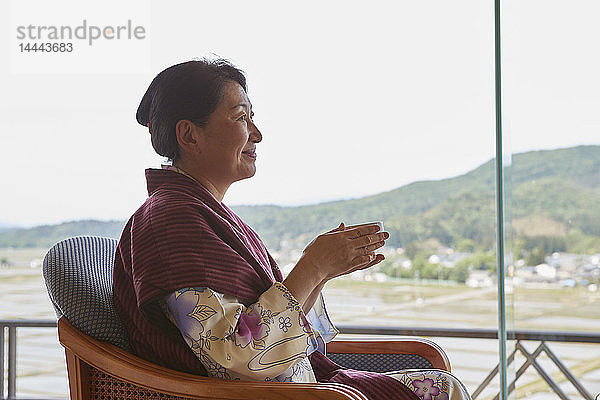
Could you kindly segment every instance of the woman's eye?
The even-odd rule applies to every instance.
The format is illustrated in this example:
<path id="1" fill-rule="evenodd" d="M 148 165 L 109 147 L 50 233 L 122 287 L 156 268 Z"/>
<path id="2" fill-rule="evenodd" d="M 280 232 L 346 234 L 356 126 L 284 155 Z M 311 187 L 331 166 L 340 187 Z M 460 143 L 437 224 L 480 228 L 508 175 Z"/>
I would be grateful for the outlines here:
<path id="1" fill-rule="evenodd" d="M 241 120 L 245 121 L 246 119 L 246 114 L 241 115 L 238 119 L 238 121 L 243 121 Z"/>

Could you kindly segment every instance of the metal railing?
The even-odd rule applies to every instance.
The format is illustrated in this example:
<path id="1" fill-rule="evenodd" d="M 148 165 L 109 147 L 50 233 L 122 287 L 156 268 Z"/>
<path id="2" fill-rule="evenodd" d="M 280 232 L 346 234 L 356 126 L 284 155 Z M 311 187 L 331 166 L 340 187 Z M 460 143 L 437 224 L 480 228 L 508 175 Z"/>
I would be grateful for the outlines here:
<path id="1" fill-rule="evenodd" d="M 58 323 L 54 320 L 0 320 L 0 399 L 12 400 L 16 400 L 16 379 L 17 351 L 17 328 L 56 328 Z M 5 398 L 5 360 L 7 364 L 7 389 Z M 45 399 L 33 399 L 29 398 L 28 400 L 47 400 Z M 5 356 L 5 349 L 7 346 L 7 356 Z M 8 337 L 4 336 L 8 331 Z M 7 340 L 8 346 L 5 345 Z"/>
<path id="2" fill-rule="evenodd" d="M 558 396 L 561 400 L 570 400 L 552 377 L 535 359 L 544 352 L 548 357 L 585 400 L 594 400 L 593 395 L 589 393 L 554 352 L 550 348 L 546 342 L 594 343 L 600 345 L 600 334 L 592 333 L 547 331 L 524 330 L 507 331 L 507 340 L 516 340 L 515 348 L 506 361 L 509 365 L 513 363 L 518 351 L 525 357 L 525 361 L 516 371 L 515 378 L 508 386 L 508 394 L 515 390 L 516 382 L 531 365 L 540 376 Z M 459 329 L 425 328 L 379 327 L 369 327 L 345 325 L 340 327 L 341 332 L 347 334 L 393 335 L 465 338 L 484 339 L 498 339 L 498 331 L 489 329 Z M 498 364 L 485 378 L 472 394 L 472 398 L 476 399 L 481 393 L 499 373 L 500 365 Z M 522 345 L 521 341 L 535 341 L 540 342 L 536 350 L 531 353 Z M 497 400 L 500 396 L 499 392 L 493 399 Z"/>
<path id="3" fill-rule="evenodd" d="M 508 358 L 509 363 L 514 362 L 517 351 L 524 355 L 526 361 L 517 369 L 515 380 L 509 384 L 509 391 L 513 391 L 517 380 L 529 367 L 533 367 L 559 397 L 564 400 L 570 399 L 560 388 L 550 374 L 545 371 L 535 358 L 545 352 L 560 371 L 586 400 L 594 400 L 594 398 L 551 350 L 547 342 L 593 343 L 600 344 L 600 334 L 590 333 L 546 331 L 516 330 L 507 332 L 508 340 L 516 340 L 515 349 Z M 0 400 L 16 400 L 17 328 L 56 328 L 57 324 L 55 320 L 0 320 L 0 379 Z M 354 325 L 341 325 L 337 327 L 342 334 L 443 337 L 483 339 L 498 339 L 498 330 L 486 329 L 453 329 L 431 328 L 389 327 L 370 327 Z M 498 373 L 500 366 L 496 365 L 472 394 L 473 399 L 477 398 Z M 534 352 L 528 352 L 520 341 L 534 341 L 541 342 Z M 7 366 L 7 390 L 5 396 L 5 362 Z M 34 399 L 38 400 L 51 400 L 49 399 Z"/>

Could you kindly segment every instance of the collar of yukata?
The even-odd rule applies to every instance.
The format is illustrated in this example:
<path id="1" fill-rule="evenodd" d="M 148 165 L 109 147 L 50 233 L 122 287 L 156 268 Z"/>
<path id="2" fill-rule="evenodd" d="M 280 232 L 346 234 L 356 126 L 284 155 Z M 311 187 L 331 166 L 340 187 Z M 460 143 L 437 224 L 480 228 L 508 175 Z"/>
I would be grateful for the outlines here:
<path id="1" fill-rule="evenodd" d="M 182 174 L 192 179 L 197 182 L 195 178 L 184 170 L 180 168 L 170 164 L 162 164 L 161 167 L 161 169 L 166 170 L 177 172 Z"/>
<path id="2" fill-rule="evenodd" d="M 205 186 L 203 185 L 190 174 L 184 170 L 176 166 L 169 164 L 162 164 L 160 169 L 172 171 L 179 173 L 188 177 L 203 187 Z M 220 204 L 222 202 L 219 202 L 209 190 L 205 190 Z"/>
<path id="3" fill-rule="evenodd" d="M 224 211 L 231 217 L 227 221 L 232 227 L 234 231 L 240 240 L 244 243 L 247 241 L 242 238 L 246 238 L 245 234 L 241 228 L 235 221 L 231 216 L 229 211 L 228 211 L 223 207 Z M 199 182 L 191 175 L 184 170 L 180 168 L 173 165 L 167 164 L 162 164 L 161 167 L 163 170 L 167 170 L 177 172 L 186 176 L 198 183 L 199 185 L 204 186 Z M 206 190 L 206 191 L 212 195 L 211 191 Z M 222 203 L 217 201 L 222 207 Z"/>

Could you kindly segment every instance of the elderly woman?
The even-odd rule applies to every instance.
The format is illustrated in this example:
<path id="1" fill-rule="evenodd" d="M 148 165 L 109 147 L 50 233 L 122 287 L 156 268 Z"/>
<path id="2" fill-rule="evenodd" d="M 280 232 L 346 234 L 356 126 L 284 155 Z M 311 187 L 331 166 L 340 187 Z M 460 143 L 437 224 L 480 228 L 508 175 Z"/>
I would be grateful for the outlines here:
<path id="1" fill-rule="evenodd" d="M 325 357 L 325 344 L 338 333 L 329 320 L 320 292 L 327 280 L 375 265 L 385 258 L 376 252 L 390 235 L 375 225 L 352 227 L 340 226 L 319 236 L 308 245 L 296 265 L 285 279 L 257 234 L 221 201 L 231 184 L 255 175 L 256 146 L 263 138 L 254 121 L 243 73 L 225 60 L 198 60 L 171 66 L 157 75 L 148 88 L 137 111 L 137 121 L 149 129 L 154 150 L 171 161 L 170 165 L 145 171 L 149 197 L 128 221 L 119 242 L 114 271 L 114 303 L 128 331 L 132 347 L 140 357 L 173 369 L 227 379 L 299 382 L 340 382 L 356 387 L 372 399 L 430 399 L 469 398 L 463 387 L 453 376 L 440 371 L 414 371 L 383 374 L 343 369 Z"/>

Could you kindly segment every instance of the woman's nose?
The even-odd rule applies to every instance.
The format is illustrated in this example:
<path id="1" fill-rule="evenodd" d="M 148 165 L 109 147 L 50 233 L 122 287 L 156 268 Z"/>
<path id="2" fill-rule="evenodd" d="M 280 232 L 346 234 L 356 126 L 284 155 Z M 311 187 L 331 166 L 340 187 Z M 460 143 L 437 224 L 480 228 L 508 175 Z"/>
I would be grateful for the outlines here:
<path id="1" fill-rule="evenodd" d="M 262 134 L 255 124 L 251 120 L 250 127 L 250 140 L 255 143 L 258 143 L 262 141 Z"/>

